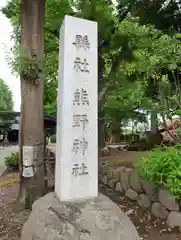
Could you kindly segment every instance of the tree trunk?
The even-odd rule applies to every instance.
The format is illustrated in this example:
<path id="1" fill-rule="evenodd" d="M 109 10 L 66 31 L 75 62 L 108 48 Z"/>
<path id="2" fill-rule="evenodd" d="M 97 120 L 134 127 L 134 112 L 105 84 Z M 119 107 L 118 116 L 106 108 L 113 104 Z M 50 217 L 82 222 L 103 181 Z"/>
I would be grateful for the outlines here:
<path id="1" fill-rule="evenodd" d="M 104 123 L 104 119 L 100 118 L 98 120 L 98 146 L 100 151 L 103 147 L 104 149 L 105 143 L 105 131 L 104 127 L 105 129 Z"/>
<path id="2" fill-rule="evenodd" d="M 151 132 L 153 133 L 157 133 L 158 129 L 157 116 L 157 112 L 151 112 Z"/>
<path id="3" fill-rule="evenodd" d="M 19 200 L 24 206 L 29 208 L 35 200 L 43 195 L 45 190 L 44 173 L 44 114 L 43 107 L 44 85 L 43 62 L 44 64 L 44 24 L 45 4 L 45 0 L 21 0 L 20 10 L 21 12 L 21 54 L 23 53 L 25 57 L 31 61 L 36 62 L 37 69 L 25 69 L 23 64 L 21 75 L 21 109 L 20 132 L 20 171 L 21 181 Z M 29 146 L 33 148 L 32 165 L 34 176 L 28 177 L 22 177 L 24 163 L 23 148 Z"/>

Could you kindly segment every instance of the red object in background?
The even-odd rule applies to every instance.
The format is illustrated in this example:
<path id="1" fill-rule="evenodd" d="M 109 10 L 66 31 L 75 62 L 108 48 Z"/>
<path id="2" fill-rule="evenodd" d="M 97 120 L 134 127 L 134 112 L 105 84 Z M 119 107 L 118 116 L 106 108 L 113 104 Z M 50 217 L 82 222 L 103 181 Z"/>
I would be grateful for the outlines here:
<path id="1" fill-rule="evenodd" d="M 161 135 L 162 133 L 163 138 L 163 142 L 166 142 L 164 141 L 169 142 L 167 141 L 172 142 L 173 140 L 173 138 L 169 135 L 176 136 L 177 134 L 177 128 L 180 127 L 181 127 L 181 124 L 179 123 L 174 123 L 167 128 L 169 128 L 168 130 L 164 129 L 160 130 Z M 169 133 L 170 131 L 170 135 Z"/>

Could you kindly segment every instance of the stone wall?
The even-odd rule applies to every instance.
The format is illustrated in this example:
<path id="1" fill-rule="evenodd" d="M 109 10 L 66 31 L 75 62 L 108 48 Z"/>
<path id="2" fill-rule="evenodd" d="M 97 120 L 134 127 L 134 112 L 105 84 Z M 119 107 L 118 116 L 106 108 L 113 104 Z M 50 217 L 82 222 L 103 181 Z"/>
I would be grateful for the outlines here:
<path id="1" fill-rule="evenodd" d="M 106 164 L 102 164 L 101 168 L 100 175 L 101 182 L 117 192 L 121 195 L 123 195 L 131 200 L 136 202 L 142 208 L 146 208 L 151 210 L 152 215 L 158 218 L 165 220 L 170 228 L 179 227 L 181 231 L 181 201 L 175 200 L 170 192 L 166 189 L 155 186 L 140 178 L 136 170 L 131 168 L 127 168 L 123 166 L 114 166 Z"/>

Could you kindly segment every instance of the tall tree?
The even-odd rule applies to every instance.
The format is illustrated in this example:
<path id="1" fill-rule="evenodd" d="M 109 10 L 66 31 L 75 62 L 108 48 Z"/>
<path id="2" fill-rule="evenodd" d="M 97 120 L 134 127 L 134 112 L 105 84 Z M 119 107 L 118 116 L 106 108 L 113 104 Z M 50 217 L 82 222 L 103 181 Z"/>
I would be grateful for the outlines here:
<path id="1" fill-rule="evenodd" d="M 134 6 L 131 11 L 132 15 L 140 17 L 139 18 L 141 23 L 144 24 L 153 24 L 156 28 L 161 30 L 168 34 L 172 35 L 176 33 L 180 33 L 181 31 L 181 11 L 180 2 L 176 0 L 168 0 L 170 1 L 162 0 L 135 0 Z M 154 79 L 150 78 L 149 83 L 149 88 L 147 89 L 148 95 L 152 97 L 153 101 L 158 98 L 158 87 Z M 155 111 L 152 111 L 151 117 L 152 129 L 155 130 L 157 129 L 157 115 Z M 178 74 L 178 71 L 176 70 L 175 76 L 179 75 Z"/>
<path id="2" fill-rule="evenodd" d="M 115 6 L 111 2 L 106 0 L 104 1 L 70 1 L 64 0 L 60 1 L 50 0 L 47 2 L 45 27 L 46 33 L 45 37 L 46 55 L 46 62 L 47 78 L 45 92 L 47 93 L 45 96 L 45 106 L 46 104 L 46 100 L 49 99 L 51 87 L 52 83 L 55 89 L 57 85 L 56 77 L 58 61 L 58 47 L 59 29 L 65 14 L 67 14 L 96 21 L 99 23 L 99 42 L 98 53 L 99 71 L 98 75 L 99 87 L 99 109 L 100 117 L 102 117 L 101 111 L 102 107 L 105 102 L 109 86 L 109 79 L 115 78 L 118 69 L 122 60 L 128 60 L 132 58 L 132 51 L 130 43 L 129 45 L 129 40 L 126 35 L 120 33 L 120 24 L 126 17 L 129 11 L 125 11 L 122 14 L 117 12 Z M 16 41 L 18 38 L 19 33 L 18 24 L 19 26 L 18 19 L 19 14 L 18 10 L 19 0 L 12 0 L 3 11 L 12 21 L 15 27 Z M 55 90 L 54 88 L 53 95 L 55 96 Z M 105 26 L 107 27 L 105 31 Z M 100 131 L 100 136 L 102 131 Z"/>
<path id="3" fill-rule="evenodd" d="M 45 38 L 45 45 L 46 63 L 45 68 L 46 74 L 44 103 L 47 110 L 55 113 L 56 103 L 57 74 L 58 62 L 58 47 L 59 29 L 65 13 L 71 15 L 97 21 L 99 28 L 99 107 L 100 117 L 104 117 L 103 106 L 108 99 L 110 103 L 110 95 L 114 96 L 114 89 L 116 89 L 116 94 L 121 87 L 123 78 L 132 81 L 144 82 L 146 88 L 148 85 L 148 81 L 156 75 L 171 62 L 175 54 L 169 46 L 173 39 L 170 38 L 151 26 L 142 26 L 137 18 L 130 17 L 130 13 L 134 16 L 141 16 L 141 9 L 137 7 L 139 2 L 143 2 L 144 11 L 153 4 L 148 5 L 146 0 L 119 0 L 117 5 L 112 4 L 112 1 L 105 0 L 103 1 L 89 1 L 75 0 L 71 1 L 63 0 L 58 1 L 54 0 L 48 0 L 46 7 Z M 17 44 L 19 37 L 19 24 L 18 20 L 19 16 L 18 8 L 19 4 L 19 0 L 11 0 L 5 9 L 3 9 L 4 14 L 11 19 L 14 27 L 14 37 Z M 163 4 L 164 0 L 160 2 L 150 0 L 154 5 L 159 2 L 158 13 Z M 144 25 L 147 21 L 142 17 L 140 22 Z M 168 49 L 170 51 L 164 51 Z"/>
<path id="4" fill-rule="evenodd" d="M 158 29 L 162 30 L 167 33 L 172 34 L 176 32 L 181 32 L 181 12 L 180 1 L 178 0 L 134 0 L 134 5 L 132 9 L 131 10 L 131 14 L 140 18 L 142 24 L 152 24 Z M 117 0 L 120 1 L 121 3 L 121 0 Z"/>
<path id="5" fill-rule="evenodd" d="M 31 204 L 37 197 L 44 195 L 44 123 L 43 118 L 44 114 L 43 107 L 44 83 L 44 22 L 45 4 L 45 0 L 21 0 L 20 8 L 21 36 L 20 54 L 19 57 L 20 61 L 21 83 L 21 97 L 22 101 L 21 108 L 20 153 L 21 158 L 21 167 L 24 163 L 24 153 L 23 148 L 32 147 L 33 151 L 33 156 L 32 163 L 27 163 L 33 166 L 34 176 L 27 178 L 23 176 L 23 172 L 21 168 L 21 184 L 20 199 L 26 201 L 22 203 L 27 203 L 29 200 Z"/>

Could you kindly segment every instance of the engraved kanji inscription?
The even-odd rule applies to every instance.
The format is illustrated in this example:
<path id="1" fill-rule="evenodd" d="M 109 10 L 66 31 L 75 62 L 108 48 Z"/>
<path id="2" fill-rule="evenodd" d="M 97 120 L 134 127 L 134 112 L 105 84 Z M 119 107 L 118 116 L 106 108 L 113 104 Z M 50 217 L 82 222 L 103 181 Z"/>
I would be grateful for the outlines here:
<path id="1" fill-rule="evenodd" d="M 89 69 L 88 68 L 89 64 L 85 58 L 82 60 L 81 61 L 80 57 L 76 57 L 75 61 L 74 62 L 74 67 L 73 67 L 76 72 L 84 72 L 89 73 Z"/>
<path id="2" fill-rule="evenodd" d="M 87 35 L 84 36 L 80 35 L 76 35 L 75 37 L 75 41 L 73 43 L 77 49 L 84 48 L 86 50 L 90 48 L 90 43 Z"/>
<path id="3" fill-rule="evenodd" d="M 86 155 L 86 152 L 88 148 L 88 143 L 85 139 L 85 138 L 80 139 L 82 140 L 78 139 L 74 139 L 73 144 L 72 152 L 76 155 L 79 153 L 84 156 Z"/>
<path id="4" fill-rule="evenodd" d="M 78 139 L 74 139 L 73 144 L 73 149 L 72 150 L 75 155 L 78 154 L 78 153 L 80 149 L 80 140 Z"/>
<path id="5" fill-rule="evenodd" d="M 88 175 L 89 174 L 87 169 L 89 168 L 83 163 L 81 165 L 77 164 L 74 164 L 73 168 L 72 169 L 72 175 L 76 177 L 79 176 L 84 175 Z"/>
<path id="6" fill-rule="evenodd" d="M 79 174 L 79 165 L 78 164 L 74 164 L 74 167 L 72 169 L 72 176 L 73 174 L 76 178 Z"/>
<path id="7" fill-rule="evenodd" d="M 86 152 L 88 148 L 88 143 L 85 139 L 84 137 L 80 142 L 80 147 L 82 155 L 85 156 Z"/>
<path id="8" fill-rule="evenodd" d="M 89 105 L 89 103 L 88 94 L 86 90 L 82 89 L 81 90 L 81 100 L 83 105 Z"/>
<path id="9" fill-rule="evenodd" d="M 81 92 L 78 88 L 74 93 L 73 98 L 73 105 L 78 105 L 79 106 L 81 102 Z"/>
<path id="10" fill-rule="evenodd" d="M 76 127 L 82 127 L 83 132 L 84 131 L 86 127 L 86 125 L 87 125 L 89 121 L 88 120 L 87 114 L 79 115 L 81 114 L 77 114 L 73 115 L 73 125 L 71 126 Z"/>
<path id="11" fill-rule="evenodd" d="M 81 120 L 83 132 L 85 130 L 86 126 L 89 122 L 87 115 L 88 114 L 83 114 L 81 117 L 80 122 Z"/>
<path id="12" fill-rule="evenodd" d="M 80 170 L 79 175 L 88 175 L 88 170 L 87 172 L 88 167 L 83 163 L 82 163 L 80 168 L 78 169 Z"/>
<path id="13" fill-rule="evenodd" d="M 81 120 L 81 115 L 75 114 L 77 115 L 73 115 L 73 122 L 72 126 L 75 127 L 80 127 L 81 125 L 80 118 Z"/>
<path id="14" fill-rule="evenodd" d="M 82 70 L 80 71 L 85 72 L 89 73 L 88 66 L 90 64 L 88 64 L 86 59 L 84 59 L 82 63 Z"/>
<path id="15" fill-rule="evenodd" d="M 82 90 L 77 89 L 74 93 L 73 98 L 73 105 L 78 105 L 76 106 L 83 105 L 89 105 L 90 102 L 89 101 L 88 94 L 86 90 L 84 89 L 80 89 Z"/>
<path id="16" fill-rule="evenodd" d="M 78 73 L 78 71 L 82 71 L 82 63 L 80 58 L 78 57 L 76 57 L 76 60 L 74 62 L 74 68 Z"/>

